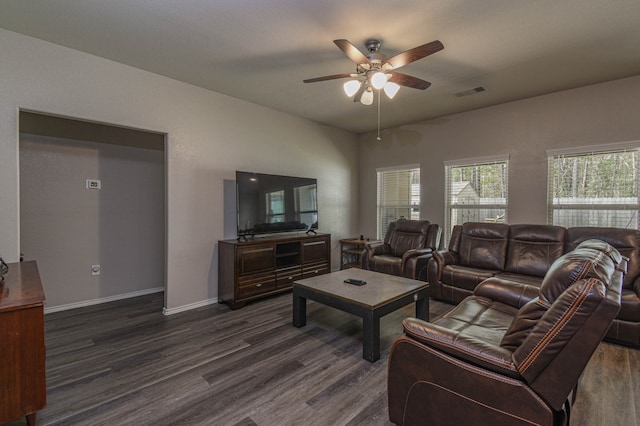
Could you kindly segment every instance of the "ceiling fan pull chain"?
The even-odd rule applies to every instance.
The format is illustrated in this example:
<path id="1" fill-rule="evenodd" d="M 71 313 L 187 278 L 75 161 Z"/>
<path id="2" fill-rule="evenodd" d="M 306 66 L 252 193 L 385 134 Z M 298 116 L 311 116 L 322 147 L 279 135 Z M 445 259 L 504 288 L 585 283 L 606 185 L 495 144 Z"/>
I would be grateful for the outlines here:
<path id="1" fill-rule="evenodd" d="M 381 94 L 379 89 L 378 92 L 378 102 L 377 121 L 377 140 L 379 141 L 381 140 L 380 133 L 380 121 L 381 101 Z"/>

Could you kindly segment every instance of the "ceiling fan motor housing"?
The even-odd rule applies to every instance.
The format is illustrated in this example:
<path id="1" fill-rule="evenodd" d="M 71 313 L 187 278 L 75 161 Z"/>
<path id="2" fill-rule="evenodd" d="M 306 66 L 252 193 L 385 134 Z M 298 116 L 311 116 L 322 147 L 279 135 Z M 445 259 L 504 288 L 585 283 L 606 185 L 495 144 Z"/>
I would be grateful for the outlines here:
<path id="1" fill-rule="evenodd" d="M 370 53 L 373 53 L 379 51 L 381 46 L 381 42 L 378 40 L 372 39 L 367 41 L 365 45 L 367 49 Z"/>

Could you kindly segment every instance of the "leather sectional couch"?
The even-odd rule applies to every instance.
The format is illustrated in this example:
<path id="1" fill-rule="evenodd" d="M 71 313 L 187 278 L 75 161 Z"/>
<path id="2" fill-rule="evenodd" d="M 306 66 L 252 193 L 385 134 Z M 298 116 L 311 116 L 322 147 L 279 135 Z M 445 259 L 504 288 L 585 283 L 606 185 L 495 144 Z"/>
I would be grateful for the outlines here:
<path id="1" fill-rule="evenodd" d="M 576 248 L 578 244 L 589 239 L 597 239 L 607 242 L 618 250 L 621 255 L 628 258 L 627 269 L 623 282 L 621 308 L 606 336 L 606 340 L 640 348 L 640 231 L 627 229 L 596 227 L 579 227 L 567 228 L 549 225 L 514 225 L 490 223 L 466 223 L 454 227 L 448 249 L 434 252 L 427 269 L 427 277 L 430 284 L 430 296 L 436 299 L 457 304 L 470 295 L 481 282 L 492 277 L 522 284 L 538 288 L 545 274 L 554 261 L 564 254 Z"/>

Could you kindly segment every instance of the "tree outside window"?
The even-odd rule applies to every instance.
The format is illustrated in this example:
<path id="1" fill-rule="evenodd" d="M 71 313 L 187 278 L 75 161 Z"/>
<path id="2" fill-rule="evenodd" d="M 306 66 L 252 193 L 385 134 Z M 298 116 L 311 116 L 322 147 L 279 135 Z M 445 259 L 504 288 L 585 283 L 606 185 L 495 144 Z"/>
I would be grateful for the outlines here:
<path id="1" fill-rule="evenodd" d="M 633 146 L 614 149 L 603 147 L 580 152 L 579 150 L 565 153 L 552 151 L 548 152 L 549 166 L 548 207 L 548 223 L 566 227 L 587 226 L 638 229 L 638 211 L 639 207 L 638 192 L 638 147 Z"/>

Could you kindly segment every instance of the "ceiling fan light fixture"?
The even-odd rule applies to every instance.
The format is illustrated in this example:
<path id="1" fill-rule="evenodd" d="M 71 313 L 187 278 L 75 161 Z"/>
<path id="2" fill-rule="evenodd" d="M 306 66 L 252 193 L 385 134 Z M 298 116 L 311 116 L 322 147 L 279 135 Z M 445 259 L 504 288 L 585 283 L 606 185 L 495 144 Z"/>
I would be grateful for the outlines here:
<path id="1" fill-rule="evenodd" d="M 374 73 L 371 77 L 371 84 L 375 89 L 379 90 L 384 88 L 387 83 L 387 79 L 386 74 L 380 71 Z"/>
<path id="2" fill-rule="evenodd" d="M 358 91 L 360 89 L 361 83 L 360 81 L 356 80 L 351 80 L 346 82 L 343 86 L 344 91 L 347 96 L 350 97 L 354 96 Z"/>
<path id="3" fill-rule="evenodd" d="M 385 93 L 389 99 L 393 99 L 394 97 L 398 92 L 401 86 L 393 82 L 388 82 L 384 87 L 383 89 Z"/>
<path id="4" fill-rule="evenodd" d="M 360 102 L 364 105 L 368 106 L 372 104 L 374 99 L 373 91 L 372 91 L 370 87 L 368 87 L 364 92 L 361 97 Z"/>

